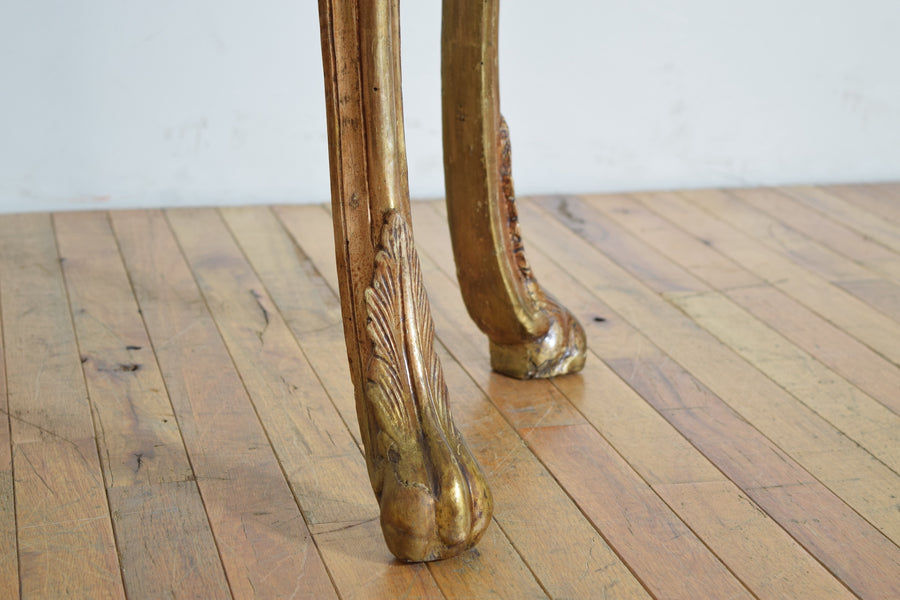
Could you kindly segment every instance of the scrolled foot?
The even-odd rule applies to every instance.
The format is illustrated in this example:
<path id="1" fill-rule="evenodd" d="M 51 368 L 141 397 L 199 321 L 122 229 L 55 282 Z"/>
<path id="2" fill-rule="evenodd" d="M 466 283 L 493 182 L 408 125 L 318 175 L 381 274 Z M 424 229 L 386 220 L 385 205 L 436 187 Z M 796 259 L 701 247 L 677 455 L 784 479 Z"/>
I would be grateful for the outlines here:
<path id="1" fill-rule="evenodd" d="M 563 306 L 550 297 L 546 295 L 544 310 L 549 315 L 550 326 L 547 332 L 541 337 L 514 344 L 502 344 L 490 340 L 491 367 L 499 373 L 520 379 L 550 378 L 580 371 L 585 363 L 587 345 L 584 330 L 575 317 Z"/>
<path id="2" fill-rule="evenodd" d="M 366 375 L 365 393 L 368 407 L 371 447 L 367 451 L 374 490 L 381 508 L 381 525 L 388 547 L 395 556 L 404 561 L 426 561 L 447 558 L 474 546 L 492 519 L 492 499 L 481 470 L 452 421 L 441 366 L 433 344 L 434 328 L 408 223 L 396 210 L 386 213 L 379 250 L 376 255 L 373 283 L 366 292 L 367 329 L 373 348 Z"/>
<path id="3" fill-rule="evenodd" d="M 511 150 L 508 125 L 501 115 L 499 134 L 499 179 L 501 195 L 500 211 L 506 231 L 509 263 L 515 267 L 516 277 L 525 293 L 523 300 L 537 315 L 541 315 L 547 324 L 543 335 L 533 335 L 515 343 L 506 343 L 490 340 L 491 367 L 497 372 L 520 379 L 548 378 L 580 371 L 584 366 L 586 355 L 586 338 L 583 328 L 572 313 L 542 288 L 536 280 L 527 260 L 519 227 L 519 220 L 512 177 Z"/>

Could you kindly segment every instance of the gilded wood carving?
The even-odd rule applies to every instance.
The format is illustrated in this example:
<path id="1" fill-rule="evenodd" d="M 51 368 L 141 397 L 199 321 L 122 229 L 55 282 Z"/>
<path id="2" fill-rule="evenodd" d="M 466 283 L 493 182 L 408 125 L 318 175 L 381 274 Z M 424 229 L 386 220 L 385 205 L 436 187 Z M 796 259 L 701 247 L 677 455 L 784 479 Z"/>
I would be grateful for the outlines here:
<path id="1" fill-rule="evenodd" d="M 434 350 L 434 328 L 409 225 L 396 210 L 385 216 L 381 245 L 376 255 L 373 284 L 366 292 L 368 315 L 367 329 L 374 348 L 367 371 L 366 396 L 370 405 L 372 452 L 371 466 L 373 487 L 382 507 L 381 521 L 390 549 L 398 556 L 429 560 L 453 555 L 475 543 L 488 525 L 492 510 L 492 499 L 479 468 L 451 419 L 446 386 L 438 357 Z"/>
<path id="2" fill-rule="evenodd" d="M 442 84 L 444 159 L 447 205 L 458 278 L 469 314 L 490 340 L 491 366 L 499 372 L 519 378 L 551 377 L 580 370 L 585 361 L 586 345 L 583 329 L 570 312 L 541 289 L 528 265 L 519 231 L 512 176 L 509 130 L 499 111 L 499 73 L 497 48 L 499 11 L 499 1 L 445 0 L 443 4 L 442 45 Z"/>
<path id="3" fill-rule="evenodd" d="M 586 350 L 586 336 L 579 322 L 569 311 L 539 285 L 527 260 L 520 231 L 512 174 L 511 145 L 508 126 L 501 114 L 499 134 L 499 150 L 500 222 L 506 224 L 507 258 L 518 270 L 517 276 L 526 295 L 521 301 L 530 303 L 535 310 L 547 316 L 547 329 L 542 333 L 538 331 L 512 344 L 490 339 L 492 367 L 499 372 L 522 379 L 545 378 L 580 371 L 584 365 Z M 504 288 L 510 294 L 518 293 L 519 286 Z M 460 269 L 459 276 L 463 280 L 466 276 Z"/>
<path id="4" fill-rule="evenodd" d="M 452 421 L 443 374 L 434 347 L 434 331 L 409 224 L 409 207 L 400 87 L 399 48 L 399 11 L 397 0 L 319 0 L 325 76 L 336 254 L 346 341 L 368 471 L 381 512 L 382 531 L 389 549 L 401 560 L 422 561 L 450 557 L 475 544 L 491 521 L 492 500 L 482 473 Z"/>
<path id="5" fill-rule="evenodd" d="M 382 530 L 389 549 L 401 560 L 422 561 L 450 557 L 476 544 L 491 521 L 492 501 L 484 476 L 451 418 L 446 385 L 434 346 L 434 329 L 411 231 L 400 78 L 399 29 L 399 0 L 319 0 L 326 96 L 336 255 L 346 342 L 368 472 L 380 508 Z M 445 1 L 444 76 L 445 154 L 456 168 L 446 168 L 447 177 L 460 185 L 448 190 L 452 234 L 463 294 L 471 314 L 490 338 L 493 368 L 520 377 L 544 377 L 579 369 L 584 357 L 584 336 L 576 320 L 538 286 L 525 259 L 517 224 L 507 130 L 501 125 L 493 80 L 464 93 L 462 99 L 477 106 L 459 105 L 459 130 L 448 133 L 447 111 L 455 96 L 447 90 L 447 58 L 459 53 L 446 39 L 448 6 L 464 7 L 458 27 L 464 46 L 474 44 L 477 55 L 493 52 L 488 43 L 497 32 L 479 30 L 485 14 L 496 20 L 496 2 Z M 487 156 L 488 174 L 468 167 Z M 472 157 L 459 150 L 461 144 L 477 148 Z M 458 249 L 470 245 L 469 254 Z"/>

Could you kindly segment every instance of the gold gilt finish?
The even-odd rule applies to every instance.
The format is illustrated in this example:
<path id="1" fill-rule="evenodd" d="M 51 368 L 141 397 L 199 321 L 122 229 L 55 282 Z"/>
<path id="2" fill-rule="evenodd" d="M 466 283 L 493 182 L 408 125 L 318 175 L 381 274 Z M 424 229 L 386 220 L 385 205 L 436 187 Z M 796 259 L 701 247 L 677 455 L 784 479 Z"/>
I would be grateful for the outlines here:
<path id="1" fill-rule="evenodd" d="M 452 421 L 443 374 L 434 349 L 434 330 L 409 223 L 409 204 L 400 89 L 398 0 L 319 0 L 325 78 L 335 242 L 345 333 L 360 427 L 370 479 L 381 510 L 381 526 L 388 547 L 400 559 L 412 562 L 451 557 L 476 543 L 491 520 L 492 500 L 482 473 Z"/>
<path id="2" fill-rule="evenodd" d="M 499 372 L 522 379 L 553 376 L 579 371 L 584 365 L 586 345 L 583 329 L 570 312 L 541 289 L 525 259 L 518 223 L 511 172 L 511 155 L 508 129 L 499 112 L 498 65 L 497 49 L 499 0 L 443 0 L 442 65 L 444 163 L 448 213 L 458 278 L 469 314 L 489 338 L 492 367 Z"/>
<path id="3" fill-rule="evenodd" d="M 477 465 L 452 420 L 447 399 L 447 390 L 440 363 L 433 347 L 434 329 L 417 257 L 408 223 L 397 211 L 390 211 L 385 218 L 381 246 L 376 256 L 373 286 L 367 290 L 368 330 L 374 347 L 367 371 L 366 396 L 375 427 L 369 434 L 372 445 L 373 488 L 381 501 L 383 530 L 389 546 L 396 555 L 417 560 L 428 560 L 452 555 L 471 546 L 488 526 L 492 510 L 492 501 Z"/>

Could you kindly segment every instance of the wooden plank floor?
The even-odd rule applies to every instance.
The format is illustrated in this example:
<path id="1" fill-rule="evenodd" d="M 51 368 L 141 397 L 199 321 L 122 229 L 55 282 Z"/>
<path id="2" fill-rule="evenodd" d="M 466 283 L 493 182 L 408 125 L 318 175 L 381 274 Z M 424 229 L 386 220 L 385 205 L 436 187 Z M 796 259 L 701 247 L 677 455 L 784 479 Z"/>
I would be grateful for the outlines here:
<path id="1" fill-rule="evenodd" d="M 300 206 L 0 215 L 0 409 L 8 417 L 0 428 L 0 598 L 653 598 L 900 599 L 900 184 L 869 185 L 530 198 L 519 202 L 528 255 L 540 281 L 578 315 L 588 331 L 590 354 L 584 373 L 551 381 L 519 382 L 489 372 L 486 341 L 467 317 L 456 284 L 443 205 L 415 203 L 414 226 L 456 420 L 487 473 L 497 503 L 494 522 L 479 547 L 458 558 L 422 566 L 394 562 L 383 544 L 361 450 L 343 342 L 329 213 L 324 206 Z"/>

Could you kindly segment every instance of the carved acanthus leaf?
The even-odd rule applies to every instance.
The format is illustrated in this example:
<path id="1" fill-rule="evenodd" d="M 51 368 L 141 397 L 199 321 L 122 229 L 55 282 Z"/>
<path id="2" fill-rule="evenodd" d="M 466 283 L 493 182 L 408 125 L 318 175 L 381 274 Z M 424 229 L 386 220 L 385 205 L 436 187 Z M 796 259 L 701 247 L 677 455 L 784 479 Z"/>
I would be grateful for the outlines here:
<path id="1" fill-rule="evenodd" d="M 492 503 L 480 470 L 452 421 L 442 369 L 434 347 L 434 327 L 422 278 L 420 265 L 407 221 L 395 210 L 385 215 L 380 248 L 376 254 L 373 284 L 366 290 L 367 330 L 373 346 L 367 370 L 366 399 L 375 421 L 376 428 L 371 455 L 375 491 L 382 508 L 382 525 L 387 543 L 396 556 L 410 560 L 428 560 L 454 554 L 477 541 L 490 519 Z"/>
<path id="2" fill-rule="evenodd" d="M 422 410 L 432 409 L 444 428 L 452 427 L 445 382 L 439 359 L 434 349 L 434 328 L 417 254 L 412 244 L 408 226 L 399 213 L 392 211 L 386 218 L 382 236 L 382 247 L 376 255 L 373 283 L 366 293 L 366 299 L 369 319 L 367 329 L 374 346 L 369 371 L 369 382 L 387 402 L 387 411 L 379 425 L 393 436 L 406 436 L 409 430 L 418 426 Z"/>

